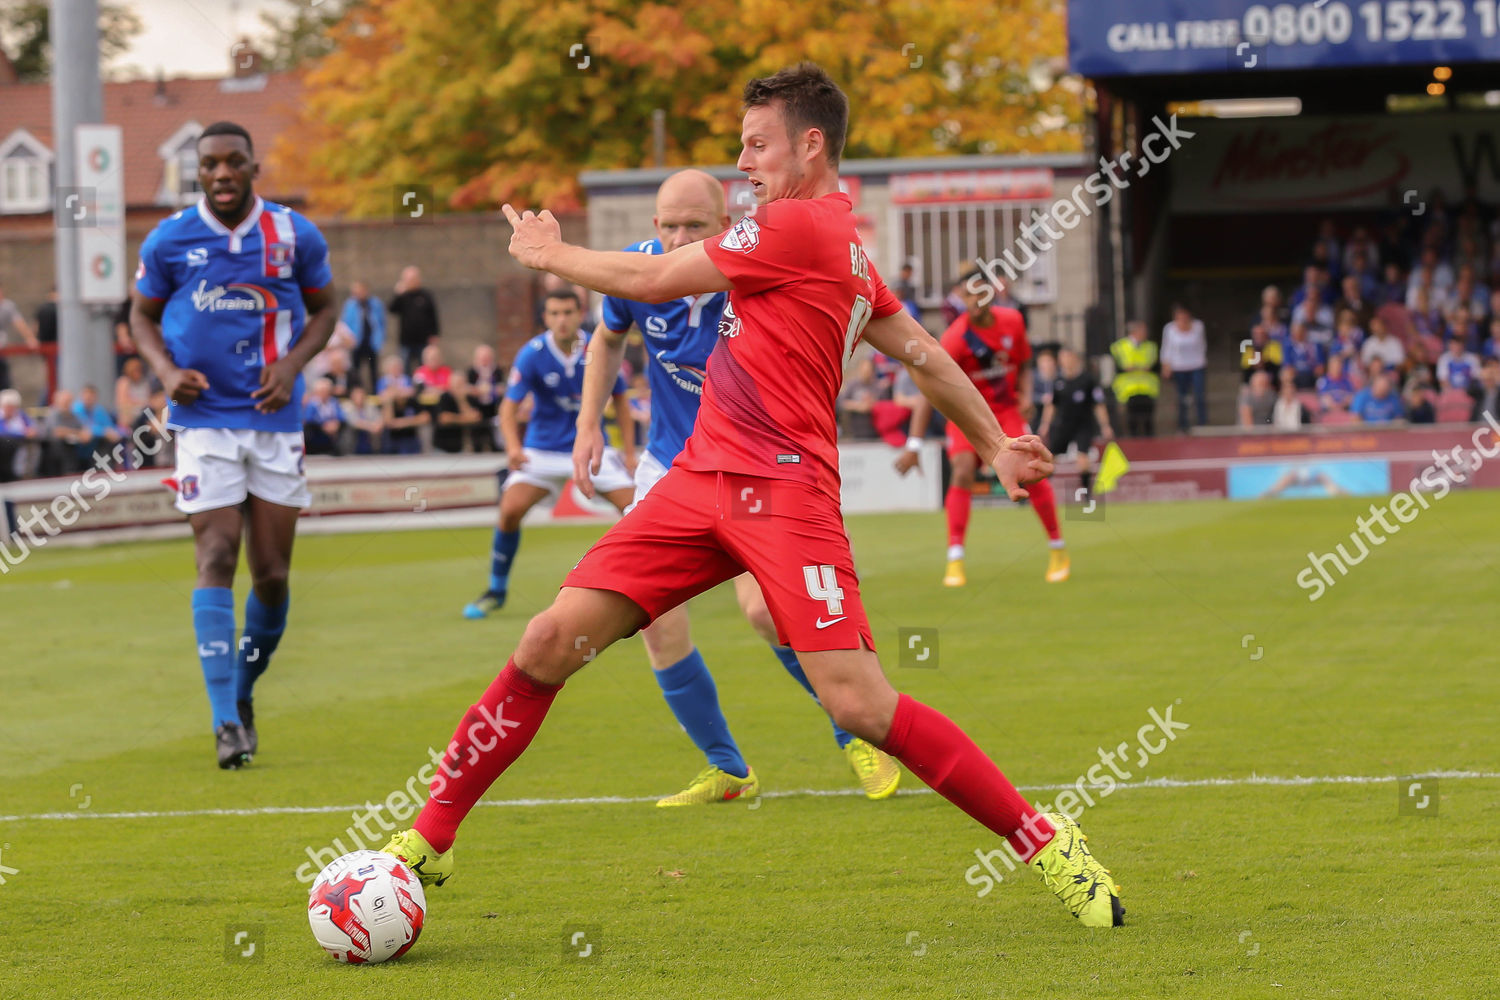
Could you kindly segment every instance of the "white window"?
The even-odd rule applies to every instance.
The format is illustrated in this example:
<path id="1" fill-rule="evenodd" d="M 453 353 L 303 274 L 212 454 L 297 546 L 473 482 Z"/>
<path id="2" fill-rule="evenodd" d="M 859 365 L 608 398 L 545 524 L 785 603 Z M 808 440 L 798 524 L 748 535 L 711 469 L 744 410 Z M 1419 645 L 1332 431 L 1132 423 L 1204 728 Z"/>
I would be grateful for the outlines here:
<path id="1" fill-rule="evenodd" d="M 52 153 L 38 140 L 23 129 L 19 129 L 0 144 L 0 213 L 12 214 L 45 212 L 51 209 L 51 181 Z"/>
<path id="2" fill-rule="evenodd" d="M 926 308 L 939 306 L 955 280 L 978 260 L 1003 262 L 993 269 L 998 276 L 1006 280 L 1016 298 L 1027 305 L 1057 301 L 1056 247 L 1042 251 L 1036 242 L 1025 238 L 1022 227 L 1028 225 L 1037 214 L 1050 211 L 1051 201 L 1014 201 L 900 205 L 896 234 L 902 263 L 913 262 L 918 303 Z M 1033 229 L 1047 243 L 1045 234 Z"/>
<path id="3" fill-rule="evenodd" d="M 197 141 L 204 128 L 195 121 L 190 121 L 175 132 L 157 150 L 164 162 L 163 181 L 158 197 L 158 204 L 177 206 L 193 204 L 199 199 L 202 190 L 197 178 L 198 157 L 197 152 Z"/>

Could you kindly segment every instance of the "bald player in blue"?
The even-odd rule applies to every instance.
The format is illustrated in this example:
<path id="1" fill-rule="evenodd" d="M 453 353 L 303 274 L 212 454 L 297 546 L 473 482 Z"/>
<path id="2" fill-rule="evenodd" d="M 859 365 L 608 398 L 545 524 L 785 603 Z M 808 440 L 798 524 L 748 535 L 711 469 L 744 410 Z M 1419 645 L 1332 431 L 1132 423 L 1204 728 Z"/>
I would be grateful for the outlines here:
<path id="1" fill-rule="evenodd" d="M 701 399 L 709 357 L 717 342 L 727 293 L 717 292 L 649 304 L 605 296 L 601 321 L 591 338 L 573 452 L 575 482 L 587 495 L 607 453 L 599 419 L 622 365 L 626 336 L 633 326 L 640 331 L 649 357 L 646 374 L 651 395 L 650 424 L 644 453 L 635 472 L 635 502 L 639 502 L 666 473 L 693 429 Z M 657 618 L 641 633 L 654 674 L 674 715 L 708 762 L 687 788 L 656 803 L 662 807 L 722 802 L 759 795 L 759 780 L 736 746 L 719 703 L 716 686 L 692 638 L 685 604 Z M 685 169 L 670 175 L 658 190 L 654 220 L 656 236 L 627 246 L 625 251 L 653 254 L 669 253 L 723 232 L 730 226 L 722 184 L 703 170 Z M 882 800 L 895 792 L 901 775 L 897 763 L 881 750 L 833 725 L 834 735 L 869 798 Z M 817 700 L 793 650 L 777 643 L 777 632 L 758 584 L 748 572 L 734 580 L 741 610 L 790 674 Z"/>

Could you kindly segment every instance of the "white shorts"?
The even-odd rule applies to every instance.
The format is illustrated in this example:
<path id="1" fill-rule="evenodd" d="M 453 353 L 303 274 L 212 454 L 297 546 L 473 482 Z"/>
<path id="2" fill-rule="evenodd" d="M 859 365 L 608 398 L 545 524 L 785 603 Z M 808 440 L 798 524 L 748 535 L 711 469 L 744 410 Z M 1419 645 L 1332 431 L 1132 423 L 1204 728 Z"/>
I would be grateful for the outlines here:
<path id="1" fill-rule="evenodd" d="M 548 451 L 527 448 L 523 450 L 527 462 L 519 470 L 511 471 L 503 482 L 506 489 L 516 483 L 526 483 L 556 493 L 570 482 L 573 476 L 573 458 L 570 452 Z M 596 491 L 605 494 L 632 487 L 633 482 L 617 450 L 606 446 L 603 452 L 599 472 L 591 478 Z"/>
<path id="2" fill-rule="evenodd" d="M 643 451 L 635 472 L 635 493 L 630 507 L 626 508 L 625 514 L 643 499 L 666 474 L 668 470 L 650 451 Z"/>
<path id="3" fill-rule="evenodd" d="M 177 464 L 175 476 L 178 485 L 177 510 L 190 514 L 240 505 L 250 495 L 275 504 L 306 509 L 312 503 L 303 466 L 304 442 L 302 431 L 280 432 L 240 429 L 191 427 L 174 431 Z"/>

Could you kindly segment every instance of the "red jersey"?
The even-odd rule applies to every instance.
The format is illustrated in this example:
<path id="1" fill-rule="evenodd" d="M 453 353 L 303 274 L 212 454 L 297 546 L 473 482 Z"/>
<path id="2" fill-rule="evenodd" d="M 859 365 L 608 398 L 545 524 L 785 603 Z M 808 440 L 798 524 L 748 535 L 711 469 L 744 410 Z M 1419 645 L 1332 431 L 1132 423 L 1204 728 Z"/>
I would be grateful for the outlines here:
<path id="1" fill-rule="evenodd" d="M 836 402 L 846 364 L 869 319 L 890 316 L 902 308 L 868 260 L 858 236 L 848 196 L 838 192 L 815 199 L 778 199 L 704 245 L 713 263 L 733 284 L 720 324 L 720 337 L 708 363 L 708 375 L 695 428 L 675 464 L 692 471 L 718 471 L 798 481 L 812 485 L 839 502 Z"/>
<path id="2" fill-rule="evenodd" d="M 942 335 L 941 344 L 971 379 L 993 410 L 1016 408 L 1019 373 L 1032 356 L 1023 318 L 1018 310 L 1000 307 L 990 307 L 994 321 L 987 327 L 971 326 L 967 312 L 959 316 Z"/>

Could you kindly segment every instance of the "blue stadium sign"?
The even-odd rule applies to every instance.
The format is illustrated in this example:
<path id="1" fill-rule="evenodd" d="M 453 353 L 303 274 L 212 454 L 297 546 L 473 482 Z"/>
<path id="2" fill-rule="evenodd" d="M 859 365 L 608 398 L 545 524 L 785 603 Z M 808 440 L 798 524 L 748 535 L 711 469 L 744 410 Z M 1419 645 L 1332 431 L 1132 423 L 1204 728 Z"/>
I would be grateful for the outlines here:
<path id="1" fill-rule="evenodd" d="M 1500 0 L 1310 0 L 1300 3 L 1251 3 L 1244 0 L 1071 0 L 1068 11 L 1070 60 L 1073 71 L 1091 77 L 1306 69 L 1411 64 L 1448 64 L 1500 60 Z"/>

